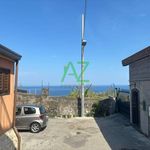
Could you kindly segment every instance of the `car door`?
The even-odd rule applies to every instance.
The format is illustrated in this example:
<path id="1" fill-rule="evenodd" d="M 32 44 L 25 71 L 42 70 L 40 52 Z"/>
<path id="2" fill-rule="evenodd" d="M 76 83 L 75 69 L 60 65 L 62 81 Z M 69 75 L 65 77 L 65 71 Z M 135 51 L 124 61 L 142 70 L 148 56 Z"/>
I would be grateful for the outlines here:
<path id="1" fill-rule="evenodd" d="M 36 109 L 34 107 L 30 106 L 24 106 L 23 108 L 23 112 L 22 119 L 23 117 L 22 121 L 24 125 L 24 126 L 26 129 L 30 129 L 30 126 L 34 119 L 36 115 L 35 116 L 36 112 Z"/>
<path id="2" fill-rule="evenodd" d="M 17 106 L 16 109 L 16 120 L 15 124 L 17 129 L 22 129 L 23 128 L 22 125 L 23 127 L 22 118 L 22 107 L 21 106 Z"/>

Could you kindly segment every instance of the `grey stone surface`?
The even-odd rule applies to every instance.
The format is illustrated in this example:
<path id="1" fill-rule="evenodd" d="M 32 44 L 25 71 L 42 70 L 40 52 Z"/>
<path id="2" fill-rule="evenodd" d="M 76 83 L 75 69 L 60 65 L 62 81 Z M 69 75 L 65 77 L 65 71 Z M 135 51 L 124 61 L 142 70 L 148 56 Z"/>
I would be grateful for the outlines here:
<path id="1" fill-rule="evenodd" d="M 128 120 L 123 116 L 119 114 L 116 114 L 111 116 L 103 118 L 97 118 L 95 119 L 90 117 L 88 118 L 82 118 L 60 119 L 49 119 L 49 122 L 47 128 L 41 132 L 37 134 L 35 134 L 28 132 L 20 132 L 22 139 L 23 145 L 22 143 L 23 150 L 79 150 L 133 150 L 149 150 L 150 148 L 150 140 L 143 135 L 138 132 L 131 126 L 130 125 L 129 120 Z"/>
<path id="2" fill-rule="evenodd" d="M 18 140 L 15 133 L 13 129 L 11 129 L 5 133 L 1 135 L 0 136 L 0 150 L 16 150 L 18 146 Z"/>

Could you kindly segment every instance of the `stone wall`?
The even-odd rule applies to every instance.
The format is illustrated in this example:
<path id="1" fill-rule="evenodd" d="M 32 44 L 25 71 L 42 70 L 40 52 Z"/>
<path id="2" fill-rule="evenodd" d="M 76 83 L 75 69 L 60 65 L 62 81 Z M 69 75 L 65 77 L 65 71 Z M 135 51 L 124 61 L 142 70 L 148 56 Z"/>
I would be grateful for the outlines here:
<path id="1" fill-rule="evenodd" d="M 149 89 L 150 85 L 150 81 L 136 81 L 135 84 L 131 84 L 130 88 L 131 92 L 131 99 L 130 110 L 131 116 L 130 114 L 131 119 L 131 123 L 133 123 L 132 106 L 132 90 L 136 90 L 135 89 L 139 92 L 138 95 L 138 102 L 139 100 L 138 104 L 139 118 L 139 127 L 142 133 L 143 133 L 147 136 L 150 136 L 150 114 L 149 116 L 150 110 L 149 111 L 150 105 L 150 94 Z M 144 105 L 145 102 L 145 107 Z M 136 87 L 134 86 L 136 85 Z"/>
<path id="2" fill-rule="evenodd" d="M 18 146 L 18 140 L 16 135 L 13 129 L 11 129 L 5 133 L 1 135 L 0 136 L 0 150 L 17 150 Z"/>
<path id="3" fill-rule="evenodd" d="M 135 118 L 133 118 L 132 111 L 132 90 L 136 90 L 139 92 L 138 95 L 138 112 L 139 126 L 140 129 L 145 135 L 150 136 L 150 118 L 149 114 L 150 102 L 150 94 L 149 90 L 150 84 L 150 57 L 144 57 L 146 58 L 136 61 L 129 65 L 130 81 L 130 93 L 131 91 L 130 97 L 131 101 L 130 106 L 130 120 L 132 124 Z"/>
<path id="4" fill-rule="evenodd" d="M 75 99 L 68 97 L 59 97 L 43 96 L 39 96 L 28 94 L 22 93 L 18 93 L 17 104 L 41 104 L 45 106 L 47 111 L 49 115 L 49 117 L 75 117 L 80 116 L 81 110 L 81 100 L 79 99 Z M 105 108 L 108 112 L 109 110 L 109 114 L 115 112 L 115 104 L 114 106 L 115 101 L 109 99 L 101 101 L 101 103 L 99 103 L 99 100 L 95 100 L 85 99 L 85 112 L 86 116 L 90 116 L 94 115 L 94 113 L 95 105 L 96 103 L 98 108 L 100 104 L 101 106 L 101 108 Z M 104 106 L 106 107 L 103 107 Z"/>

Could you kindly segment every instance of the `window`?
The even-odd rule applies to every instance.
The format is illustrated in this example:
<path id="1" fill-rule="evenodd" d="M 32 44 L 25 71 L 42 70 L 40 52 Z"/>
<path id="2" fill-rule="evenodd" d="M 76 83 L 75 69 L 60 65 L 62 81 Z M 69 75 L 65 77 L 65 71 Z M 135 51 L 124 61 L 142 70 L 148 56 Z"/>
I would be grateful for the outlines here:
<path id="1" fill-rule="evenodd" d="M 0 95 L 8 95 L 10 92 L 10 70 L 6 69 L 4 69 L 0 68 Z"/>
<path id="2" fill-rule="evenodd" d="M 20 115 L 21 113 L 21 109 L 22 108 L 18 107 L 16 109 L 16 115 Z"/>
<path id="3" fill-rule="evenodd" d="M 46 113 L 46 111 L 44 107 L 45 106 L 42 106 L 38 109 L 40 109 L 40 113 L 42 114 Z"/>
<path id="4" fill-rule="evenodd" d="M 36 112 L 35 108 L 31 107 L 24 107 L 24 114 L 35 114 Z"/>

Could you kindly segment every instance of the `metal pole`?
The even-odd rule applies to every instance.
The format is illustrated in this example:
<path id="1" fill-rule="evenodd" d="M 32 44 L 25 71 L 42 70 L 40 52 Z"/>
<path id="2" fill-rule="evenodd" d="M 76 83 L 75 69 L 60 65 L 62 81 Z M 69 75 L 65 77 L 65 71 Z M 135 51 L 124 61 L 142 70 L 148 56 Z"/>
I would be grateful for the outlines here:
<path id="1" fill-rule="evenodd" d="M 84 47 L 82 44 L 81 57 L 81 117 L 84 117 L 84 75 L 83 71 L 84 67 Z"/>
<path id="2" fill-rule="evenodd" d="M 13 118 L 13 128 L 16 135 L 18 139 L 18 150 L 22 149 L 21 148 L 21 137 L 18 132 L 15 126 L 16 114 L 16 107 L 17 95 L 18 81 L 18 63 L 20 62 L 16 61 L 15 76 L 15 82 L 14 97 L 14 103 Z"/>
<path id="3" fill-rule="evenodd" d="M 13 126 L 15 126 L 15 122 L 16 118 L 15 120 L 16 116 L 16 108 L 17 94 L 18 80 L 18 61 L 16 61 L 15 75 L 15 83 L 14 96 L 14 104 L 13 117 Z"/>
<path id="4" fill-rule="evenodd" d="M 86 44 L 86 40 L 84 40 L 85 28 L 85 23 L 86 11 L 87 3 L 86 2 L 88 1 L 85 0 L 85 3 L 84 14 L 82 14 L 82 33 L 81 37 L 82 35 L 81 48 L 81 117 L 84 117 L 84 106 L 85 108 L 84 103 L 84 48 Z"/>
<path id="5" fill-rule="evenodd" d="M 84 70 L 83 72 L 84 68 L 84 45 L 85 47 L 84 42 L 84 14 L 82 14 L 82 37 L 81 52 L 81 117 L 84 117 Z"/>

